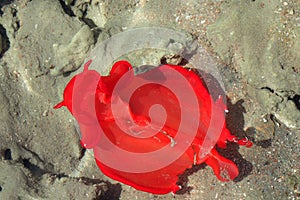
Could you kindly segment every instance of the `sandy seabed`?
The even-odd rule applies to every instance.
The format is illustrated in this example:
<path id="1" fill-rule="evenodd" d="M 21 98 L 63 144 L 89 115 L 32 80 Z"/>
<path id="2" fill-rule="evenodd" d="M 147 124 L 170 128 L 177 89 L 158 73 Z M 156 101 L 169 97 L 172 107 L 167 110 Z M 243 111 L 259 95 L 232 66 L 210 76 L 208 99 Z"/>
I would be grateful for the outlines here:
<path id="1" fill-rule="evenodd" d="M 0 0 L 0 7 L 0 109 L 0 199 L 126 199 L 237 199 L 300 199 L 300 145 L 299 141 L 300 123 L 300 5 L 299 0 L 246 0 L 242 1 L 234 0 L 189 0 L 185 1 L 173 0 L 160 1 L 148 0 L 111 1 L 105 0 Z M 224 83 L 228 100 L 227 125 L 231 132 L 239 136 L 246 136 L 255 143 L 252 148 L 230 146 L 228 151 L 220 152 L 237 164 L 241 173 L 235 181 L 223 183 L 217 180 L 210 168 L 203 165 L 188 170 L 185 175 L 186 190 L 178 194 L 155 195 L 142 192 L 110 179 L 101 173 L 95 163 L 91 150 L 84 150 L 79 143 L 79 137 L 73 117 L 66 109 L 53 110 L 53 106 L 62 100 L 63 90 L 70 79 L 80 70 L 85 59 L 96 45 L 118 33 L 138 27 L 150 27 L 152 26 L 169 28 L 187 33 L 206 49 L 215 61 Z M 123 56 L 135 65 L 151 64 L 158 65 L 164 53 L 143 51 Z"/>

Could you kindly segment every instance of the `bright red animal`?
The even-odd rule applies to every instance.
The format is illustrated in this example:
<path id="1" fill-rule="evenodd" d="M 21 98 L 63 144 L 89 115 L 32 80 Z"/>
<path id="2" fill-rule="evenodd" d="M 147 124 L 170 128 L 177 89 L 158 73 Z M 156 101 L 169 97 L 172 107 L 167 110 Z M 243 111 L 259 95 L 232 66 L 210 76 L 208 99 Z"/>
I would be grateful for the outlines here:
<path id="1" fill-rule="evenodd" d="M 195 164 L 205 163 L 211 167 L 219 180 L 228 181 L 234 179 L 239 173 L 236 164 L 220 155 L 215 149 L 215 145 L 221 148 L 225 148 L 228 141 L 249 147 L 253 144 L 245 138 L 239 140 L 229 132 L 225 124 L 225 113 L 226 107 L 221 98 L 214 101 L 200 77 L 192 71 L 180 66 L 162 65 L 142 74 L 134 75 L 131 64 L 126 61 L 119 61 L 114 64 L 108 76 L 101 76 L 97 71 L 88 69 L 91 61 L 85 64 L 83 72 L 73 77 L 64 90 L 64 100 L 53 108 L 66 106 L 76 119 L 79 125 L 82 136 L 81 143 L 84 148 L 93 148 L 97 164 L 103 173 L 112 178 L 140 190 L 156 194 L 164 194 L 177 191 L 181 188 L 177 184 L 179 175 Z"/>

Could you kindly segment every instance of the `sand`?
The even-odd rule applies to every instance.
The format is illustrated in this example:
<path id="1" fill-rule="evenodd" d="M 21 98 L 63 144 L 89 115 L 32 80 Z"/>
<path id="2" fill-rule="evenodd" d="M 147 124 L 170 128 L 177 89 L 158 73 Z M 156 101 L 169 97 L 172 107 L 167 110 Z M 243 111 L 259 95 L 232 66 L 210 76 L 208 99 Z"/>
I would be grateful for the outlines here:
<path id="1" fill-rule="evenodd" d="M 0 0 L 0 109 L 0 199 L 107 199 L 111 200 L 116 199 L 192 199 L 300 199 L 300 128 L 300 36 L 300 3 L 296 0 L 284 1 L 250 0 L 240 1 L 236 0 L 224 1 L 220 0 L 200 1 L 192 0 L 182 1 L 176 0 L 156 1 L 140 0 L 119 1 L 97 0 Z M 63 90 L 70 79 L 82 70 L 81 66 L 94 48 L 112 36 L 139 27 L 162 27 L 182 32 L 193 38 L 209 53 L 222 77 L 228 101 L 227 125 L 231 132 L 239 136 L 246 136 L 255 143 L 252 148 L 237 147 L 229 144 L 229 149 L 220 153 L 229 158 L 239 166 L 240 174 L 236 180 L 224 183 L 217 180 L 210 168 L 203 165 L 188 170 L 184 176 L 187 181 L 185 191 L 178 194 L 156 195 L 138 191 L 133 188 L 115 181 L 103 175 L 96 166 L 92 151 L 83 149 L 79 142 L 80 138 L 74 119 L 67 109 L 54 110 L 53 106 L 62 100 Z M 158 65 L 166 52 L 159 50 L 155 51 L 145 49 L 120 56 L 129 60 L 136 66 L 148 64 Z M 178 45 L 185 45 L 179 41 Z"/>

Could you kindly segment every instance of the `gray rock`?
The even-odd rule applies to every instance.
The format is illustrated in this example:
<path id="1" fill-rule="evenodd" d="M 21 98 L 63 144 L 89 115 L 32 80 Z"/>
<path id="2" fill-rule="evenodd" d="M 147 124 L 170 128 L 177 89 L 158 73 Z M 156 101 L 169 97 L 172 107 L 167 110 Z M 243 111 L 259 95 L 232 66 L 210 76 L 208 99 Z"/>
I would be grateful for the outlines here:
<path id="1" fill-rule="evenodd" d="M 233 1 L 228 4 L 224 4 L 221 15 L 216 22 L 208 27 L 208 36 L 212 43 L 214 49 L 222 59 L 232 66 L 239 73 L 240 73 L 250 87 L 246 87 L 252 98 L 259 102 L 262 110 L 266 113 L 272 113 L 281 121 L 291 128 L 295 128 L 300 127 L 300 112 L 297 106 L 298 102 L 291 101 L 292 95 L 282 95 L 285 94 L 300 94 L 300 88 L 299 84 L 300 80 L 299 72 L 294 71 L 299 61 L 296 55 L 299 54 L 299 40 L 291 36 L 289 40 L 293 40 L 291 48 L 284 41 L 288 39 L 279 34 L 285 29 L 281 29 L 280 16 L 276 11 L 280 6 L 280 2 L 274 1 L 266 5 L 261 3 Z M 283 58 L 292 59 L 285 63 L 283 62 Z M 298 32 L 299 28 L 295 28 L 295 32 Z"/>
<path id="2" fill-rule="evenodd" d="M 55 67 L 50 69 L 50 73 L 53 75 L 58 75 L 67 72 L 74 71 L 79 68 L 85 59 L 89 50 L 93 47 L 94 41 L 94 37 L 93 33 L 87 25 L 85 25 L 76 33 L 69 44 L 65 45 L 54 44 L 53 46 L 55 57 Z"/>

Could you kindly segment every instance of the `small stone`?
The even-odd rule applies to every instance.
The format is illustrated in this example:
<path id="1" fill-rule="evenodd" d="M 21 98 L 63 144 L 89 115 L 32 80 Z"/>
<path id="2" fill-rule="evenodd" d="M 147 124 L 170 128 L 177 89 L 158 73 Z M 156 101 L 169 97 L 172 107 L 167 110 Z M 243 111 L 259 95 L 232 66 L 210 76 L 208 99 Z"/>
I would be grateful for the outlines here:
<path id="1" fill-rule="evenodd" d="M 273 138 L 274 136 L 275 129 L 275 125 L 273 121 L 271 120 L 270 115 L 269 115 L 262 117 L 262 120 L 257 122 L 255 128 L 256 132 L 255 137 L 258 141 L 264 140 L 268 140 Z"/>
<path id="2" fill-rule="evenodd" d="M 294 10 L 292 8 L 289 12 L 290 15 L 293 15 L 294 14 Z"/>
<path id="3" fill-rule="evenodd" d="M 47 117 L 49 113 L 49 110 L 45 110 L 42 115 L 43 117 Z"/>

